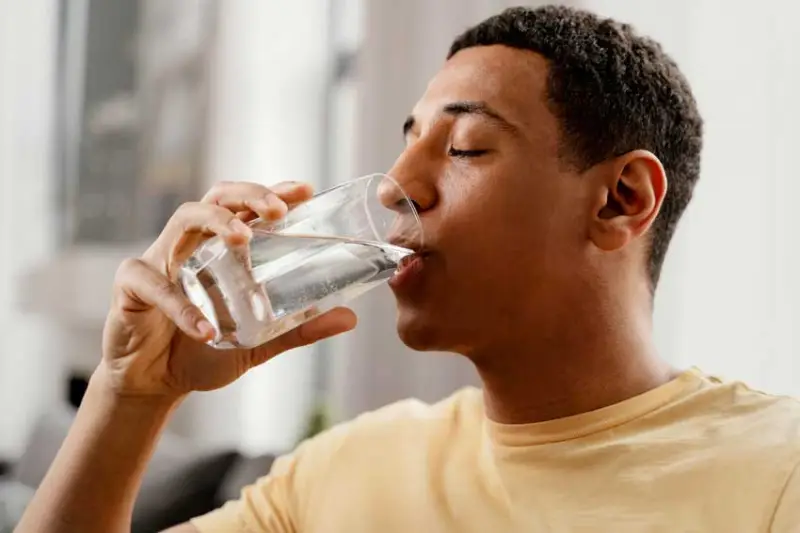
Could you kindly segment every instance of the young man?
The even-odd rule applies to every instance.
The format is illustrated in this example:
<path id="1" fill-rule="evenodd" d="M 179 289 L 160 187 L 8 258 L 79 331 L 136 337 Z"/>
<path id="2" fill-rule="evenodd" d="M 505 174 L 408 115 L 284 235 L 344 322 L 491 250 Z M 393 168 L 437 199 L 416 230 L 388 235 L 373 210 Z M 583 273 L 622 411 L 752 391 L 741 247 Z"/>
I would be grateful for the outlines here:
<path id="1" fill-rule="evenodd" d="M 655 42 L 636 35 L 630 27 L 567 8 L 511 9 L 476 26 L 455 41 L 448 59 L 405 123 L 406 148 L 390 171 L 418 205 L 426 237 L 425 247 L 390 282 L 397 299 L 399 333 L 406 344 L 418 350 L 449 350 L 468 356 L 480 373 L 484 390 L 465 390 L 432 407 L 409 401 L 370 413 L 313 439 L 277 462 L 271 474 L 216 512 L 174 529 L 174 533 L 394 532 L 757 531 L 784 533 L 800 530 L 800 406 L 795 401 L 762 394 L 737 383 L 723 383 L 694 370 L 676 371 L 658 357 L 651 338 L 653 294 L 668 244 L 698 178 L 702 122 L 685 78 Z M 282 184 L 268 190 L 254 184 L 232 183 L 216 186 L 202 202 L 182 207 L 147 253 L 121 267 L 105 332 L 103 356 L 70 435 L 18 531 L 22 533 L 127 532 L 133 499 L 153 445 L 169 414 L 188 392 L 222 387 L 280 352 L 353 328 L 356 317 L 340 308 L 256 350 L 220 353 L 203 346 L 210 327 L 173 284 L 175 269 L 205 235 L 217 234 L 236 244 L 249 238 L 238 216 L 279 217 L 311 193 L 304 185 Z"/>

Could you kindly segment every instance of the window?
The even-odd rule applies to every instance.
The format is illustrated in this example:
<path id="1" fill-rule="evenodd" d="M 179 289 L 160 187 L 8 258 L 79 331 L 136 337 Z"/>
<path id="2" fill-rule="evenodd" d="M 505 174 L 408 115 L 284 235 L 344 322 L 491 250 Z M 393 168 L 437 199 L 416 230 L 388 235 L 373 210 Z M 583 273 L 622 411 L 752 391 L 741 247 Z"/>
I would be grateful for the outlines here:
<path id="1" fill-rule="evenodd" d="M 179 204 L 198 196 L 203 187 L 209 54 L 214 42 L 216 0 L 62 0 L 59 96 L 59 162 L 62 245 L 129 243 L 153 239 Z"/>

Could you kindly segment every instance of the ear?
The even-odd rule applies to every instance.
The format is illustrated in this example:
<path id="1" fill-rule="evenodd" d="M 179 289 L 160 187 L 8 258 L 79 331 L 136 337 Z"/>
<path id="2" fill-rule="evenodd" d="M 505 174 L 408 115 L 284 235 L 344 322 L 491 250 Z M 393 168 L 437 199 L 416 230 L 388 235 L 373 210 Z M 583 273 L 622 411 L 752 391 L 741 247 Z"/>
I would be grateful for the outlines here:
<path id="1" fill-rule="evenodd" d="M 659 212 L 667 190 L 667 178 L 662 164 L 654 154 L 645 150 L 636 150 L 615 158 L 604 165 L 599 178 L 600 184 L 596 198 L 590 236 L 595 245 L 606 251 L 618 250 L 643 234 L 649 229 Z"/>

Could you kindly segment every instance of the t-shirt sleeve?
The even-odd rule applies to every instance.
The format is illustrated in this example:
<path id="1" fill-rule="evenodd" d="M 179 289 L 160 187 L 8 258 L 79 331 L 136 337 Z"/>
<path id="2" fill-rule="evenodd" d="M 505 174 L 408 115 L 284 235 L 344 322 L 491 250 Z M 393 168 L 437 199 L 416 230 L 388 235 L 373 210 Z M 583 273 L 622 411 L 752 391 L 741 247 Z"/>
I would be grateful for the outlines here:
<path id="1" fill-rule="evenodd" d="M 415 400 L 397 403 L 375 411 L 361 415 L 352 420 L 334 427 L 304 442 L 291 454 L 276 460 L 269 474 L 243 490 L 239 499 L 228 503 L 219 509 L 190 521 L 200 533 L 297 533 L 313 530 L 324 530 L 329 515 L 325 514 L 331 500 L 344 498 L 350 504 L 349 494 L 342 492 L 341 476 L 343 472 L 356 477 L 355 469 L 364 464 L 364 454 L 375 448 L 398 443 L 392 435 L 403 434 L 397 432 L 397 427 L 409 427 L 402 421 L 416 421 L 423 414 L 429 417 L 427 408 Z"/>
<path id="2" fill-rule="evenodd" d="M 779 500 L 770 531 L 772 533 L 800 533 L 800 462 L 795 467 L 786 484 Z"/>
<path id="3" fill-rule="evenodd" d="M 191 522 L 200 533 L 296 533 L 304 529 L 304 521 L 313 511 L 312 493 L 317 492 L 337 454 L 352 432 L 353 421 L 334 427 L 302 443 L 293 453 L 276 459 L 268 475 L 243 489 L 239 499 L 228 503 L 211 513 L 195 518 Z"/>
<path id="4" fill-rule="evenodd" d="M 296 521 L 295 476 L 297 459 L 295 455 L 287 455 L 276 460 L 269 474 L 242 490 L 240 499 L 226 503 L 224 506 L 208 514 L 195 518 L 191 522 L 200 533 L 294 533 L 298 530 Z"/>

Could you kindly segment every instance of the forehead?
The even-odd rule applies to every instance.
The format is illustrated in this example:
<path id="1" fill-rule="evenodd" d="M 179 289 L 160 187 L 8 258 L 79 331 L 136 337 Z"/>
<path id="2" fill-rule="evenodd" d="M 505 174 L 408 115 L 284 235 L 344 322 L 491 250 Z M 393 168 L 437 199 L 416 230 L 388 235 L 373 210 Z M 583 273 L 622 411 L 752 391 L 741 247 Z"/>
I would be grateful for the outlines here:
<path id="1" fill-rule="evenodd" d="M 479 101 L 484 102 L 521 130 L 530 132 L 556 125 L 555 120 L 546 105 L 546 85 L 548 69 L 546 60 L 538 54 L 499 45 L 466 48 L 448 60 L 430 82 L 425 93 L 414 109 L 414 115 L 423 123 L 434 118 L 443 107 L 451 103 L 461 101 Z"/>

